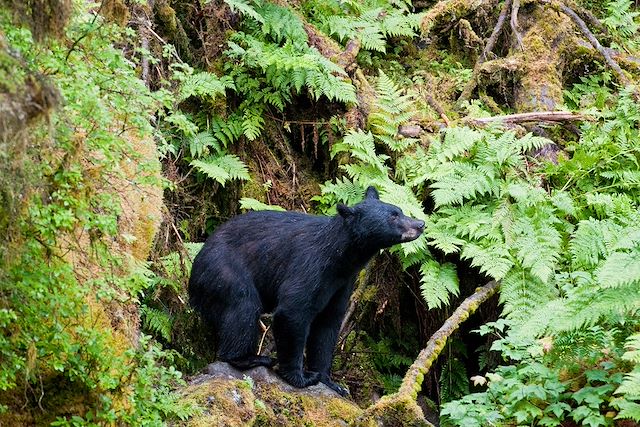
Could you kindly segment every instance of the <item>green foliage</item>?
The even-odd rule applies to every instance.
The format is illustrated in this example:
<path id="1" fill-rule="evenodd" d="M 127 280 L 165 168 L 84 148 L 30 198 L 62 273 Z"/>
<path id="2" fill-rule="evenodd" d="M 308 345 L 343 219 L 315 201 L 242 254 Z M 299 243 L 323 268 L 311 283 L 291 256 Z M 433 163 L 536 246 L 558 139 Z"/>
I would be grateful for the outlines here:
<path id="1" fill-rule="evenodd" d="M 208 177 L 218 182 L 223 186 L 228 181 L 232 179 L 238 179 L 249 180 L 250 178 L 248 170 L 246 166 L 237 156 L 230 154 L 221 154 L 223 155 L 213 156 L 199 160 L 193 160 L 190 164 Z"/>
<path id="2" fill-rule="evenodd" d="M 251 198 L 244 198 L 240 199 L 240 209 L 247 210 L 261 211 L 265 210 L 285 211 L 285 209 L 277 205 L 272 205 L 263 203 L 255 199 Z"/>
<path id="3" fill-rule="evenodd" d="M 135 348 L 123 334 L 106 321 L 104 307 L 135 303 L 142 291 L 152 286 L 153 274 L 143 265 L 138 265 L 113 247 L 117 240 L 127 241 L 128 235 L 119 236 L 118 222 L 123 210 L 112 186 L 115 179 L 124 179 L 123 164 L 138 165 L 128 183 L 132 186 L 163 184 L 147 172 L 154 166 L 144 162 L 134 147 L 135 141 L 150 137 L 152 130 L 149 119 L 170 96 L 164 91 L 150 93 L 143 82 L 136 77 L 135 64 L 124 56 L 122 46 L 133 42 L 130 32 L 105 23 L 100 16 L 89 12 L 92 3 L 77 3 L 64 40 L 35 45 L 28 31 L 11 25 L 6 9 L 0 10 L 0 29 L 3 39 L 31 70 L 48 74 L 49 82 L 57 87 L 64 101 L 62 106 L 52 112 L 47 123 L 35 122 L 19 133 L 26 134 L 24 158 L 15 159 L 17 168 L 29 167 L 28 188 L 15 199 L 21 204 L 18 216 L 3 230 L 2 249 L 0 266 L 0 391 L 22 396 L 17 390 L 40 390 L 43 384 L 66 384 L 82 398 L 82 415 L 58 419 L 54 425 L 96 425 L 115 424 L 158 425 L 171 417 L 183 418 L 192 410 L 179 404 L 173 389 L 182 383 L 181 376 L 171 365 L 170 355 L 143 338 Z M 47 392 L 38 398 L 44 403 L 55 402 L 55 392 Z"/>
<path id="4" fill-rule="evenodd" d="M 500 352 L 511 365 L 499 367 L 487 376 L 487 391 L 472 394 L 444 405 L 442 413 L 448 423 L 455 425 L 482 425 L 483 420 L 500 425 L 562 425 L 570 419 L 583 426 L 614 426 L 614 419 L 638 419 L 637 337 L 640 276 L 639 194 L 634 176 L 639 172 L 638 107 L 623 89 L 617 100 L 603 77 L 586 79 L 565 95 L 575 106 L 592 106 L 590 111 L 599 121 L 584 123 L 580 140 L 569 146 L 571 157 L 559 159 L 558 165 L 530 168 L 523 155 L 536 141 L 509 141 L 510 148 L 500 146 L 494 137 L 484 136 L 471 145 L 455 147 L 453 156 L 442 155 L 444 161 L 427 163 L 424 174 L 438 180 L 454 180 L 445 186 L 431 186 L 447 192 L 436 196 L 442 202 L 431 219 L 439 233 L 428 232 L 428 236 L 441 247 L 464 254 L 469 245 L 474 245 L 467 255 L 475 264 L 502 283 L 500 297 L 504 305 L 509 328 L 501 331 L 492 349 Z M 453 181 L 463 182 L 460 163 L 472 165 L 486 177 L 488 187 L 460 193 Z M 431 159 L 444 149 L 435 143 L 428 155 Z M 506 262 L 501 270 L 491 265 L 499 257 Z M 485 156 L 494 160 L 489 164 L 479 160 Z M 487 334 L 491 329 L 483 326 L 480 331 Z M 625 339 L 628 352 L 622 352 Z"/>
<path id="5" fill-rule="evenodd" d="M 612 0 L 607 3 L 606 7 L 607 15 L 602 21 L 610 32 L 616 36 L 616 43 L 611 47 L 626 49 L 624 48 L 636 49 L 640 46 L 634 36 L 636 35 L 640 26 L 636 21 L 638 16 L 640 16 L 640 12 L 632 11 L 634 7 L 634 3 L 629 0 Z"/>
<path id="6" fill-rule="evenodd" d="M 313 2 L 307 7 L 312 8 L 315 21 L 325 33 L 336 37 L 338 41 L 343 42 L 354 39 L 359 39 L 364 50 L 387 52 L 387 42 L 390 38 L 401 37 L 413 38 L 419 26 L 421 15 L 410 13 L 410 5 L 405 2 L 382 1 L 378 0 L 359 2 L 340 2 L 333 0 L 326 2 Z"/>

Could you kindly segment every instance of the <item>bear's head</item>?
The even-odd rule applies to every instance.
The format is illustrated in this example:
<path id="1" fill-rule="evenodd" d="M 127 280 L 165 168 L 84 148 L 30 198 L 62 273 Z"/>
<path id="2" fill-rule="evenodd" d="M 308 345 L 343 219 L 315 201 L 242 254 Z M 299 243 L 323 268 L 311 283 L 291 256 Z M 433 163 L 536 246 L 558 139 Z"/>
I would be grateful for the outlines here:
<path id="1" fill-rule="evenodd" d="M 363 201 L 352 207 L 341 204 L 337 206 L 338 213 L 344 220 L 351 233 L 352 237 L 360 242 L 380 249 L 417 239 L 422 233 L 425 225 L 424 221 L 414 219 L 404 215 L 401 209 L 396 206 L 380 201 L 378 191 L 371 185 L 367 190 Z"/>

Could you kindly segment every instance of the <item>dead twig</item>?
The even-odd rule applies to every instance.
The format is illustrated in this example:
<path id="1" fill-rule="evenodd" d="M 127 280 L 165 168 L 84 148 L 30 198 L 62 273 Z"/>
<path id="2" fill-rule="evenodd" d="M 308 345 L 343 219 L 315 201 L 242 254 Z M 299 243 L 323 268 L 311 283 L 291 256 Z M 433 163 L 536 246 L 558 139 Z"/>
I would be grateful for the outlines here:
<path id="1" fill-rule="evenodd" d="M 450 121 L 447 116 L 444 110 L 430 94 L 426 93 L 424 95 L 427 102 L 440 116 L 444 122 L 447 127 L 451 126 L 450 125 Z"/>

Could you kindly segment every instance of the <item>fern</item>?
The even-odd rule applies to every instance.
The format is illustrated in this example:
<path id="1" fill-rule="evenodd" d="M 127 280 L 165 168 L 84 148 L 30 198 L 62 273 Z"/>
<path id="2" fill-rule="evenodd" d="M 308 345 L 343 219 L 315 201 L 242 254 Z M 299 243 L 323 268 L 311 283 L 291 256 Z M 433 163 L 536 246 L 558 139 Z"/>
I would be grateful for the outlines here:
<path id="1" fill-rule="evenodd" d="M 224 186 L 227 181 L 234 179 L 250 180 L 250 176 L 246 166 L 237 156 L 229 154 L 223 154 L 225 155 L 214 156 L 200 160 L 194 160 L 190 163 L 197 170 Z"/>
<path id="2" fill-rule="evenodd" d="M 208 132 L 200 132 L 189 139 L 189 151 L 192 158 L 201 158 L 204 154 L 209 152 L 209 147 L 213 148 L 215 154 L 221 151 L 221 148 L 216 139 L 213 135 Z"/>
<path id="3" fill-rule="evenodd" d="M 171 342 L 174 318 L 168 313 L 166 311 L 143 305 L 140 309 L 144 328 L 148 331 L 161 337 L 167 342 Z"/>
<path id="4" fill-rule="evenodd" d="M 252 18 L 261 23 L 265 22 L 264 18 L 261 16 L 251 4 L 256 6 L 260 6 L 262 2 L 258 0 L 253 0 L 249 1 L 245 0 L 223 0 L 229 6 L 232 11 L 235 11 L 248 16 Z"/>
<path id="5" fill-rule="evenodd" d="M 466 243 L 463 247 L 460 255 L 462 259 L 470 259 L 472 267 L 478 267 L 480 271 L 492 277 L 497 280 L 503 279 L 511 269 L 514 264 L 507 248 L 503 245 L 496 244 L 483 246 L 473 243 Z"/>
<path id="6" fill-rule="evenodd" d="M 226 89 L 236 89 L 232 80 L 229 76 L 218 77 L 214 74 L 207 72 L 201 72 L 185 77 L 180 87 L 180 92 L 178 96 L 178 101 L 182 101 L 192 96 L 211 101 L 220 95 L 225 95 Z"/>
<path id="7" fill-rule="evenodd" d="M 629 252 L 614 252 L 602 263 L 596 271 L 596 276 L 602 287 L 616 287 L 633 284 L 640 285 L 640 246 Z"/>
<path id="8" fill-rule="evenodd" d="M 240 205 L 241 209 L 246 210 L 262 211 L 266 210 L 281 211 L 286 211 L 282 206 L 266 204 L 264 203 L 252 198 L 240 198 Z"/>
<path id="9" fill-rule="evenodd" d="M 430 309 L 439 308 L 444 304 L 448 305 L 450 294 L 458 296 L 459 288 L 457 273 L 454 265 L 449 263 L 441 265 L 435 261 L 431 260 L 423 263 L 420 268 L 421 276 L 421 293 L 428 306 Z"/>
<path id="10" fill-rule="evenodd" d="M 635 334 L 628 337 L 626 344 L 627 351 L 623 356 L 623 358 L 634 365 L 633 369 L 625 375 L 625 377 L 619 387 L 615 390 L 614 394 L 621 396 L 614 401 L 614 405 L 621 410 L 616 418 L 621 419 L 632 419 L 635 421 L 640 421 L 640 334 Z"/>
<path id="11" fill-rule="evenodd" d="M 393 81 L 383 72 L 379 70 L 379 75 L 376 86 L 376 102 L 368 118 L 370 128 L 371 128 L 376 139 L 388 146 L 392 151 L 402 151 L 406 149 L 418 141 L 412 138 L 404 138 L 398 134 L 399 126 L 411 119 L 415 112 L 415 108 L 410 97 L 406 95 L 402 95 L 401 91 Z"/>
<path id="12" fill-rule="evenodd" d="M 388 156 L 378 154 L 375 149 L 374 138 L 371 132 L 366 133 L 360 130 L 356 131 L 349 131 L 341 143 L 337 143 L 332 147 L 331 152 L 332 157 L 339 153 L 348 152 L 351 156 L 360 161 L 371 166 L 380 172 L 386 173 L 387 169 L 384 163 L 388 158 Z"/>

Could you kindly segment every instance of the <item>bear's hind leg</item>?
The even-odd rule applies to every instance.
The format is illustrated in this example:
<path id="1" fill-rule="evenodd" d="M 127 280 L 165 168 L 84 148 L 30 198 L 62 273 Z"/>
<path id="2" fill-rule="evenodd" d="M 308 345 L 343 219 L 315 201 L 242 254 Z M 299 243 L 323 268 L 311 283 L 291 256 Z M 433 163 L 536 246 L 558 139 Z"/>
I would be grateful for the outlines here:
<path id="1" fill-rule="evenodd" d="M 258 335 L 258 323 L 261 312 L 261 305 L 257 295 L 255 297 L 245 296 L 237 299 L 233 307 L 228 307 L 218 320 L 218 359 L 228 363 L 240 370 L 244 370 L 259 366 L 271 367 L 276 363 L 271 357 L 256 355 L 256 350 Z"/>

